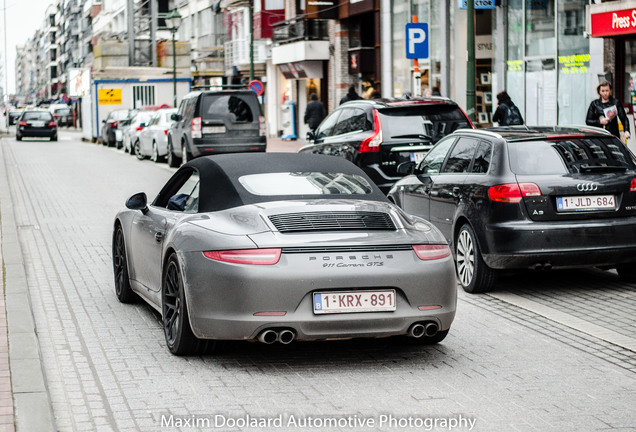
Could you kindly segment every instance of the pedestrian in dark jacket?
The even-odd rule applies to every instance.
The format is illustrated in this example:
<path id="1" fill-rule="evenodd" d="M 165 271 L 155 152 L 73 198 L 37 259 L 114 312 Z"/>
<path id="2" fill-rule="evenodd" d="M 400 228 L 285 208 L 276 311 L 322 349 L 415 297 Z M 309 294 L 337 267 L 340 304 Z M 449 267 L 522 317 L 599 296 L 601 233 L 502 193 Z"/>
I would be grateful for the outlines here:
<path id="1" fill-rule="evenodd" d="M 325 117 L 326 115 L 326 111 L 324 106 L 322 102 L 318 100 L 316 93 L 312 93 L 310 97 L 310 101 L 307 105 L 304 117 L 304 121 L 309 127 L 312 131 L 315 130 Z"/>
<path id="2" fill-rule="evenodd" d="M 342 104 L 349 101 L 362 99 L 360 95 L 355 91 L 355 88 L 352 84 L 349 88 L 348 93 L 340 100 L 340 104 Z"/>
<path id="3" fill-rule="evenodd" d="M 517 125 L 525 124 L 523 118 L 518 108 L 511 99 L 507 92 L 505 90 L 497 94 L 498 104 L 497 108 L 492 118 L 492 122 L 497 122 L 500 126 Z"/>
<path id="4" fill-rule="evenodd" d="M 625 138 L 630 138 L 629 123 L 624 109 L 619 100 L 613 97 L 611 84 L 607 81 L 602 81 L 597 87 L 597 91 L 599 98 L 592 101 L 589 106 L 586 118 L 586 125 L 604 128 L 615 136 L 620 138 L 620 133 L 618 123 L 619 118 L 621 122 L 625 133 Z"/>

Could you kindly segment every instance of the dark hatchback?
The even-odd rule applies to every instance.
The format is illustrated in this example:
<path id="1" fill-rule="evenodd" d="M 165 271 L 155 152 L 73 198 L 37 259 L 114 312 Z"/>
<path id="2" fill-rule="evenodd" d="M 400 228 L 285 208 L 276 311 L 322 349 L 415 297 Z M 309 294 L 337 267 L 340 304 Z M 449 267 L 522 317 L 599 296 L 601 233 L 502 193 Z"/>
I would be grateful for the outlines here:
<path id="1" fill-rule="evenodd" d="M 382 99 L 350 101 L 343 104 L 327 116 L 314 132 L 309 132 L 307 137 L 309 144 L 300 149 L 299 153 L 315 153 L 339 156 L 350 160 L 365 171 L 385 194 L 400 177 L 396 171 L 398 164 L 408 161 L 419 162 L 436 142 L 457 129 L 474 127 L 464 112 L 455 102 L 445 98 L 422 98 L 420 99 Z"/>
<path id="2" fill-rule="evenodd" d="M 527 128 L 522 126 L 487 130 L 459 131 L 441 140 L 419 164 L 409 163 L 400 166 L 399 171 L 409 175 L 397 182 L 388 194 L 389 198 L 407 212 L 427 219 L 442 231 L 455 255 L 458 278 L 465 291 L 475 293 L 491 290 L 499 269 L 537 269 L 592 267 L 616 268 L 620 277 L 627 281 L 636 281 L 636 167 L 634 155 L 615 137 L 595 128 Z"/>
<path id="3" fill-rule="evenodd" d="M 25 137 L 47 137 L 52 141 L 57 141 L 58 137 L 57 133 L 58 129 L 57 124 L 52 115 L 49 111 L 41 109 L 25 109 L 17 120 L 16 135 L 16 140 L 20 141 Z"/>

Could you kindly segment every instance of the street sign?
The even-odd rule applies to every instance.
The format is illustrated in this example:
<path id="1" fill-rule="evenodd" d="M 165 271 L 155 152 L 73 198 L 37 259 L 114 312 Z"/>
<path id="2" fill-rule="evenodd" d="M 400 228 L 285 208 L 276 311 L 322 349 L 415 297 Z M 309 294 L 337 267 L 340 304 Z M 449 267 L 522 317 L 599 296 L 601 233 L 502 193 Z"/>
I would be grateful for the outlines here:
<path id="1" fill-rule="evenodd" d="M 117 105 L 122 104 L 122 88 L 112 88 L 110 89 L 98 89 L 98 104 L 103 105 Z"/>
<path id="2" fill-rule="evenodd" d="M 408 23 L 405 25 L 406 37 L 406 59 L 429 59 L 428 27 L 428 23 Z"/>
<path id="3" fill-rule="evenodd" d="M 248 88 L 253 91 L 259 96 L 263 94 L 264 88 L 263 84 L 261 81 L 257 80 L 253 80 L 248 84 Z"/>

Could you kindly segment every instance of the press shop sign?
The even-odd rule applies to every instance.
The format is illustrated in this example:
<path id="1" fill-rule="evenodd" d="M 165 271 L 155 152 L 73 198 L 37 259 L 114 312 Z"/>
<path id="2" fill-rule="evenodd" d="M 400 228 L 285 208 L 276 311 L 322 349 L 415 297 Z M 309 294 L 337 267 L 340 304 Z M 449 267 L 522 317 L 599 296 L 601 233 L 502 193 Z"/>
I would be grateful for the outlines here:
<path id="1" fill-rule="evenodd" d="M 597 37 L 623 35 L 636 33 L 636 8 L 628 9 L 612 11 L 600 13 L 595 13 L 591 14 L 591 37 Z"/>

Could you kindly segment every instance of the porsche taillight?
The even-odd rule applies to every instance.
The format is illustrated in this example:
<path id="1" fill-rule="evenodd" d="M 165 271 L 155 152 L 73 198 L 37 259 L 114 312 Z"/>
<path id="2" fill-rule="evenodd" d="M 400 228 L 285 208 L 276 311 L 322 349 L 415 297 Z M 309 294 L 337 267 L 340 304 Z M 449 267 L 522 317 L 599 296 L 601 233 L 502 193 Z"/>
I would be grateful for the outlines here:
<path id="1" fill-rule="evenodd" d="M 360 145 L 359 149 L 359 153 L 379 152 L 380 146 L 383 140 L 379 114 L 377 110 L 373 108 L 373 117 L 374 127 L 373 134 L 369 137 L 363 140 Z"/>
<path id="2" fill-rule="evenodd" d="M 192 138 L 201 138 L 202 136 L 202 118 L 200 117 L 195 117 L 194 119 L 193 117 L 191 124 L 191 128 Z"/>
<path id="3" fill-rule="evenodd" d="M 425 260 L 425 261 L 441 259 L 450 256 L 451 252 L 448 245 L 432 244 L 426 245 L 412 245 L 413 250 L 420 260 Z"/>
<path id="4" fill-rule="evenodd" d="M 269 249 L 249 249 L 233 250 L 211 251 L 203 252 L 203 255 L 208 258 L 214 260 L 228 263 L 254 265 L 273 265 L 279 262 L 281 254 L 281 248 L 271 248 Z"/>

